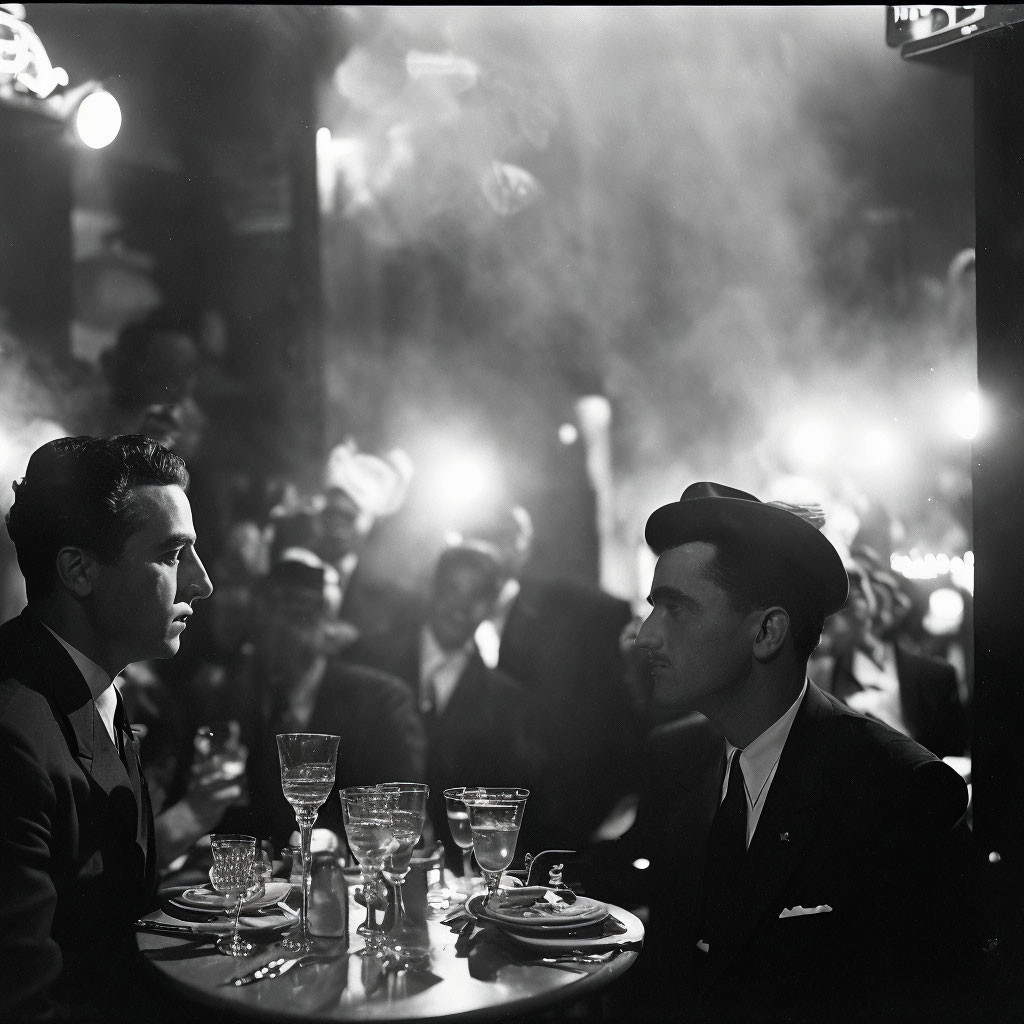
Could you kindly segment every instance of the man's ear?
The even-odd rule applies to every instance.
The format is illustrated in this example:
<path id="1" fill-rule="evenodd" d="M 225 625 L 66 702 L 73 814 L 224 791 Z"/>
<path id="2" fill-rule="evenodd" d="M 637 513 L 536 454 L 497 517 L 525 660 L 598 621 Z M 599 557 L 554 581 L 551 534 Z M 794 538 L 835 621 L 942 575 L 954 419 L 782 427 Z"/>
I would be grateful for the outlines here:
<path id="1" fill-rule="evenodd" d="M 788 614 L 783 608 L 777 606 L 768 609 L 762 614 L 759 626 L 753 642 L 753 652 L 755 657 L 763 661 L 768 660 L 776 655 L 782 647 L 788 635 L 790 622 Z"/>
<path id="2" fill-rule="evenodd" d="M 67 591 L 77 597 L 84 598 L 91 594 L 93 583 L 93 572 L 96 560 L 93 555 L 81 548 L 68 546 L 61 549 L 58 554 L 56 563 L 58 582 Z"/>

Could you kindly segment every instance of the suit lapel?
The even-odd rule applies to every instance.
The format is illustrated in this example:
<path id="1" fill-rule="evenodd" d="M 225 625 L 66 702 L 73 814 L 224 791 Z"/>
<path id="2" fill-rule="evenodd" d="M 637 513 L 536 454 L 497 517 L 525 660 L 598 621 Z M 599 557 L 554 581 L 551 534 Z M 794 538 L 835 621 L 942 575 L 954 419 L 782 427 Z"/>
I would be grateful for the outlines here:
<path id="1" fill-rule="evenodd" d="M 728 914 L 728 924 L 719 949 L 714 951 L 707 978 L 709 985 L 721 974 L 732 959 L 744 946 L 765 914 L 775 914 L 779 894 L 803 859 L 819 829 L 822 809 L 822 768 L 819 749 L 816 739 L 818 723 L 832 712 L 829 700 L 811 683 L 808 692 L 793 724 L 748 852 L 743 874 L 732 891 Z"/>
<path id="2" fill-rule="evenodd" d="M 68 653 L 46 628 L 25 612 L 27 657 L 22 668 L 25 677 L 33 680 L 42 693 L 47 693 L 63 717 L 61 724 L 71 752 L 81 767 L 107 796 L 132 837 L 137 840 L 140 824 L 140 807 L 132 790 L 132 782 L 102 722 L 87 684 Z"/>

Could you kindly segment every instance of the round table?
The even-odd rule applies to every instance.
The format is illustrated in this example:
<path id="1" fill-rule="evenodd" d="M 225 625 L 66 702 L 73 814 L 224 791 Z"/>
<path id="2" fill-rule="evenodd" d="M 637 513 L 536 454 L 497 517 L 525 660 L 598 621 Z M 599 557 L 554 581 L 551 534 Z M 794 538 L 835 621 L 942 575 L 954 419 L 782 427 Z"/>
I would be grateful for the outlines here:
<path id="1" fill-rule="evenodd" d="M 335 961 L 295 968 L 279 977 L 240 987 L 230 981 L 285 953 L 278 944 L 279 932 L 254 933 L 249 937 L 266 944 L 253 956 L 238 959 L 223 956 L 214 949 L 214 933 L 170 934 L 153 931 L 136 931 L 141 957 L 179 994 L 198 1003 L 244 1017 L 333 1021 L 371 1021 L 482 1020 L 521 1015 L 592 996 L 628 969 L 636 959 L 643 935 L 643 924 L 627 910 L 610 906 L 612 914 L 628 928 L 629 949 L 616 949 L 607 962 L 551 965 L 530 962 L 551 952 L 522 945 L 491 926 L 473 927 L 460 935 L 436 911 L 424 914 L 431 951 L 428 964 L 414 971 L 383 968 L 380 961 L 356 954 L 364 945 L 355 930 L 367 914 L 349 892 L 349 940 L 335 941 Z M 168 918 L 159 912 L 149 917 L 167 922 Z"/>

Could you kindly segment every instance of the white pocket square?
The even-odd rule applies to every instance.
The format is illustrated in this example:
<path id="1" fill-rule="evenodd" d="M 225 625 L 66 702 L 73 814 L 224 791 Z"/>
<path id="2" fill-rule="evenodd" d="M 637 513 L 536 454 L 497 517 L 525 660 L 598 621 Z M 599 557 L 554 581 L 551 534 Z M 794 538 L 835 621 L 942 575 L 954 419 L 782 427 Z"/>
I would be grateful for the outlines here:
<path id="1" fill-rule="evenodd" d="M 792 908 L 787 908 L 782 910 L 779 916 L 780 919 L 801 916 L 821 914 L 832 912 L 832 907 L 826 904 L 813 907 L 796 906 Z"/>

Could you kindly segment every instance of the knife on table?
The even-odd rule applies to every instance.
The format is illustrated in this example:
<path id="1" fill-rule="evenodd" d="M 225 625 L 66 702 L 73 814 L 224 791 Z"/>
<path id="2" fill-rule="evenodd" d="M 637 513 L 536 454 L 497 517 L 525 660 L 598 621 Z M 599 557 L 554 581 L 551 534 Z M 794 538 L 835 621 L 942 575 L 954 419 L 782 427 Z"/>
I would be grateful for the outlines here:
<path id="1" fill-rule="evenodd" d="M 134 922 L 135 929 L 164 933 L 197 935 L 206 936 L 215 936 L 219 933 L 205 929 L 201 929 L 191 925 L 179 925 L 151 920 L 141 919 Z"/>

